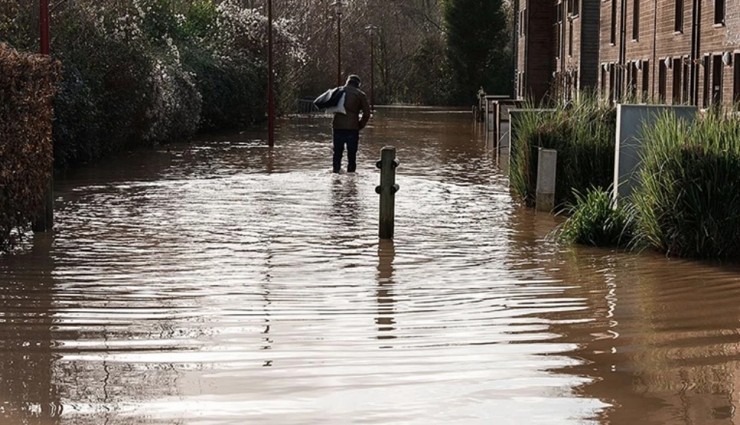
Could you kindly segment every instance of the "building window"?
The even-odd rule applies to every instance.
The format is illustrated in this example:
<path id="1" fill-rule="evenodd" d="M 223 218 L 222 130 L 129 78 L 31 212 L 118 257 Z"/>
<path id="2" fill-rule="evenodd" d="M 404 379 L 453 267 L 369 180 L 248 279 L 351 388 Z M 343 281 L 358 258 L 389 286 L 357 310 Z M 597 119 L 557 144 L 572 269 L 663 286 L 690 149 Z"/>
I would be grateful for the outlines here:
<path id="1" fill-rule="evenodd" d="M 673 75 L 672 94 L 672 104 L 681 104 L 682 79 L 682 60 L 679 58 L 674 58 L 672 64 Z"/>
<path id="2" fill-rule="evenodd" d="M 641 65 L 642 77 L 642 99 L 645 103 L 649 100 L 650 72 L 649 61 L 642 61 Z"/>
<path id="3" fill-rule="evenodd" d="M 659 65 L 658 88 L 658 99 L 661 103 L 665 103 L 666 99 L 666 87 L 667 69 L 666 60 L 661 60 Z"/>
<path id="4" fill-rule="evenodd" d="M 690 96 L 691 68 L 688 58 L 683 58 L 681 61 L 683 69 L 682 73 L 683 77 L 682 82 L 682 91 L 681 95 L 682 103 L 686 104 L 690 104 L 690 102 L 693 102 Z"/>
<path id="5" fill-rule="evenodd" d="M 712 82 L 711 80 L 712 88 L 712 105 L 717 106 L 721 105 L 722 99 L 722 86 L 723 68 L 722 55 L 714 55 L 712 59 Z"/>
<path id="6" fill-rule="evenodd" d="M 568 55 L 571 56 L 573 55 L 573 38 L 574 26 L 572 21 L 569 21 L 568 30 L 569 34 L 568 35 Z"/>
<path id="7" fill-rule="evenodd" d="M 714 6 L 715 10 L 714 17 L 714 23 L 720 25 L 725 25 L 725 16 L 726 10 L 725 6 L 726 2 L 725 0 L 714 0 Z"/>
<path id="8" fill-rule="evenodd" d="M 567 0 L 567 7 L 568 15 L 571 16 L 577 16 L 579 13 L 579 0 Z"/>
<path id="9" fill-rule="evenodd" d="M 608 64 L 609 82 L 609 98 L 612 103 L 616 100 L 616 81 L 615 64 Z"/>
<path id="10" fill-rule="evenodd" d="M 556 58 L 561 58 L 564 51 L 563 28 L 563 18 L 564 6 L 563 2 L 556 5 L 556 14 L 557 18 L 555 26 L 556 36 L 556 45 L 557 47 Z"/>
<path id="11" fill-rule="evenodd" d="M 710 95 L 710 89 L 711 61 L 709 55 L 705 55 L 703 58 L 703 85 L 704 83 L 703 92 L 703 108 L 708 108 L 711 102 Z"/>
<path id="12" fill-rule="evenodd" d="M 600 90 L 602 97 L 605 95 L 607 87 L 606 83 L 607 79 L 607 75 L 606 64 L 602 64 L 601 69 Z"/>
<path id="13" fill-rule="evenodd" d="M 616 0 L 612 0 L 611 5 L 611 11 L 610 34 L 610 42 L 612 45 L 616 44 L 616 25 L 617 11 Z"/>
<path id="14" fill-rule="evenodd" d="M 639 38 L 639 32 L 640 10 L 640 0 L 633 0 L 633 17 L 632 36 L 632 40 L 637 41 Z"/>
<path id="15" fill-rule="evenodd" d="M 573 9 L 572 14 L 575 16 L 579 15 L 580 9 L 580 1 L 578 0 L 572 0 L 573 2 Z"/>
<path id="16" fill-rule="evenodd" d="M 675 15 L 674 32 L 683 32 L 683 25 L 684 13 L 683 0 L 675 0 Z"/>
<path id="17" fill-rule="evenodd" d="M 734 54 L 733 64 L 734 68 L 733 83 L 733 100 L 736 109 L 740 109 L 740 54 Z"/>

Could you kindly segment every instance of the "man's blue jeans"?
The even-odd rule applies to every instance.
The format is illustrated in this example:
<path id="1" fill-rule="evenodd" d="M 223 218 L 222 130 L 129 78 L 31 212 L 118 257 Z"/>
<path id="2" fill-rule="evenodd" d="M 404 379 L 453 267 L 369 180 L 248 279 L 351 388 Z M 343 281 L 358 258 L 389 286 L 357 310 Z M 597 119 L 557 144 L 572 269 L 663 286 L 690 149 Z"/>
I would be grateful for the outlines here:
<path id="1" fill-rule="evenodd" d="M 346 144 L 348 165 L 347 166 L 347 172 L 355 172 L 356 168 L 356 155 L 358 150 L 359 138 L 359 130 L 337 129 L 333 129 L 333 172 L 336 173 L 340 171 L 343 154 Z"/>

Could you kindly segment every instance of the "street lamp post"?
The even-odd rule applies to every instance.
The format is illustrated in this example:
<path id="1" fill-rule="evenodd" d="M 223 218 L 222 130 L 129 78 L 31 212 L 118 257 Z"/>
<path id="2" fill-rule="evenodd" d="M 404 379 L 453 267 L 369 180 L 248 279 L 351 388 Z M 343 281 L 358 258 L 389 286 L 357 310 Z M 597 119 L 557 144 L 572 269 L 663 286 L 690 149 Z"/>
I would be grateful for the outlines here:
<path id="1" fill-rule="evenodd" d="M 369 25 L 365 28 L 368 30 L 370 39 L 370 102 L 371 112 L 374 108 L 375 101 L 374 94 L 374 33 L 378 27 L 374 25 Z"/>
<path id="2" fill-rule="evenodd" d="M 342 85 L 341 70 L 341 24 L 342 8 L 343 4 L 342 0 L 338 0 L 333 3 L 335 9 L 337 20 L 337 84 L 338 86 Z"/>
<path id="3" fill-rule="evenodd" d="M 272 36 L 273 32 L 272 13 L 272 0 L 267 0 L 268 30 L 268 110 L 268 146 L 273 148 L 275 140 L 275 110 L 274 85 L 273 58 L 273 43 Z"/>

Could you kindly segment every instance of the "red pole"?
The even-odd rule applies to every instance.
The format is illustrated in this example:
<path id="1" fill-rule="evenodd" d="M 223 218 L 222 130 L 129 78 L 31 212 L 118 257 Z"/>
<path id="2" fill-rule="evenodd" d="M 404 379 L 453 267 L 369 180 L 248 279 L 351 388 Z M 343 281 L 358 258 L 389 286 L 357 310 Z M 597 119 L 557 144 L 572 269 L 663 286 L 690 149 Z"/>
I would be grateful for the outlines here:
<path id="1" fill-rule="evenodd" d="M 40 0 L 40 14 L 39 18 L 40 38 L 40 53 L 46 55 L 50 55 L 49 28 L 49 0 Z"/>
<path id="2" fill-rule="evenodd" d="M 272 0 L 268 0 L 268 146 L 273 148 L 275 140 L 275 107 L 274 90 L 273 86 L 274 82 L 273 63 L 272 28 Z"/>

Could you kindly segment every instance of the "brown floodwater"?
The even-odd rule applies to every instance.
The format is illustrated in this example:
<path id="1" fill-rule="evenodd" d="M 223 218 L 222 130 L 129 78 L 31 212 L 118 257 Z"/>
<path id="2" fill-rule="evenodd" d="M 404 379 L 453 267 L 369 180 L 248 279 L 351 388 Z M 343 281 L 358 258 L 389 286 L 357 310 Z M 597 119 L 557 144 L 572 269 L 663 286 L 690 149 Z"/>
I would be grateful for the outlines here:
<path id="1" fill-rule="evenodd" d="M 362 136 L 358 173 L 332 176 L 328 118 L 296 118 L 279 122 L 276 148 L 267 149 L 262 131 L 204 137 L 197 141 L 137 152 L 71 173 L 57 181 L 55 234 L 32 236 L 22 250 L 0 259 L 0 425 L 41 424 L 483 424 L 734 424 L 740 396 L 734 389 L 740 382 L 740 269 L 730 265 L 666 259 L 662 255 L 558 246 L 547 235 L 561 219 L 519 207 L 510 197 L 507 179 L 497 164 L 501 161 L 467 111 L 380 109 Z M 374 190 L 380 176 L 374 166 L 382 146 L 395 145 L 399 158 L 395 240 L 380 242 L 377 237 L 378 198 Z"/>

